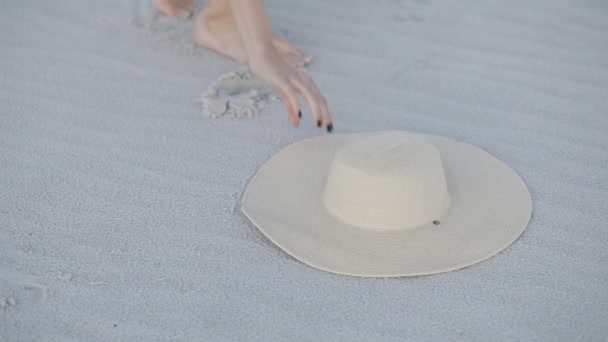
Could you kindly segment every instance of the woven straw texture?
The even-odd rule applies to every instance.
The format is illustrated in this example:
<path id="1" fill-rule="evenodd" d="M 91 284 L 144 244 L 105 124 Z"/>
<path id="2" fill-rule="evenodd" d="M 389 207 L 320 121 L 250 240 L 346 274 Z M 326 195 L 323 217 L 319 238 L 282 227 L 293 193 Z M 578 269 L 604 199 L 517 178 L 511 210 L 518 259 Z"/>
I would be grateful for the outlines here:
<path id="1" fill-rule="evenodd" d="M 403 132 L 379 132 L 314 137 L 288 146 L 260 168 L 247 187 L 242 200 L 242 211 L 269 239 L 293 257 L 315 268 L 339 274 L 369 277 L 390 277 L 427 275 L 459 269 L 486 260 L 508 247 L 522 234 L 531 216 L 531 197 L 525 184 L 512 169 L 488 153 L 472 145 L 444 137 Z M 386 144 L 401 137 L 403 144 Z"/>

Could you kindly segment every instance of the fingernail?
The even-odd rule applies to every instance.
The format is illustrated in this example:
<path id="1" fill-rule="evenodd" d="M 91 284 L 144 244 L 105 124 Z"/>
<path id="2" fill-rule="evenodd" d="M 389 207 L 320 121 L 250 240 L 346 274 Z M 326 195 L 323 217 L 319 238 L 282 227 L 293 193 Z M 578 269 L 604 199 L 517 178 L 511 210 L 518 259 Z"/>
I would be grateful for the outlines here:
<path id="1" fill-rule="evenodd" d="M 317 127 L 321 127 L 321 120 L 318 120 L 317 123 Z"/>
<path id="2" fill-rule="evenodd" d="M 300 110 L 298 113 L 298 117 L 301 118 L 302 118 L 302 114 Z"/>
<path id="3" fill-rule="evenodd" d="M 331 133 L 333 129 L 333 125 L 331 122 L 327 127 L 327 131 Z"/>

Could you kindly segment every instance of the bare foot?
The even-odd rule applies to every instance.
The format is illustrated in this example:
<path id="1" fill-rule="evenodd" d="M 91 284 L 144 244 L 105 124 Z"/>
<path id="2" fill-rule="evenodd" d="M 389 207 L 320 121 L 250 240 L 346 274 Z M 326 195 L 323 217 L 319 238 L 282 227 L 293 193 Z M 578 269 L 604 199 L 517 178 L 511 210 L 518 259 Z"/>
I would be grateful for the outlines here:
<path id="1" fill-rule="evenodd" d="M 240 34 L 233 14 L 228 1 L 209 1 L 207 6 L 201 10 L 195 19 L 193 37 L 196 44 L 213 50 L 227 56 L 244 64 L 248 64 L 248 58 L 245 47 Z M 273 35 L 273 44 L 282 59 L 288 64 L 294 66 L 305 66 L 312 63 L 312 56 L 307 56 L 300 50 L 284 39 L 274 34 Z M 169 0 L 154 0 L 157 1 L 171 1 Z"/>
<path id="2" fill-rule="evenodd" d="M 168 16 L 175 17 L 186 20 L 190 18 L 195 8 L 196 4 L 195 0 L 153 0 L 153 4 L 157 11 Z"/>

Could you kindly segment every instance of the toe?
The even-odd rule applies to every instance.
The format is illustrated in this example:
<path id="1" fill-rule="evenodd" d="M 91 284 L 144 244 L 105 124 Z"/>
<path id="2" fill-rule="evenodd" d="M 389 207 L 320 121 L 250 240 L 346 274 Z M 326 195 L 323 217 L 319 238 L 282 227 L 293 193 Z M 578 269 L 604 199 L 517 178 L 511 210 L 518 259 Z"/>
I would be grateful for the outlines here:
<path id="1" fill-rule="evenodd" d="M 275 34 L 273 40 L 275 47 L 281 51 L 287 52 L 303 57 L 305 56 L 305 53 L 291 44 L 291 43 L 284 39 L 276 35 Z"/>
<path id="2" fill-rule="evenodd" d="M 300 67 L 304 65 L 301 57 L 292 53 L 284 52 L 280 54 L 283 60 L 288 64 L 293 67 Z"/>
<path id="3" fill-rule="evenodd" d="M 172 1 L 168 0 L 154 0 L 154 5 L 156 9 L 157 10 L 163 14 L 174 17 L 178 16 L 178 8 Z"/>
<path id="4" fill-rule="evenodd" d="M 300 66 L 306 66 L 310 65 L 314 61 L 314 57 L 311 55 L 309 56 L 304 56 L 304 57 L 300 59 Z"/>
<path id="5" fill-rule="evenodd" d="M 172 17 L 180 18 L 185 20 L 190 18 L 193 12 L 195 3 L 192 1 L 186 1 L 164 0 L 154 0 L 154 5 L 157 10 L 163 14 Z"/>

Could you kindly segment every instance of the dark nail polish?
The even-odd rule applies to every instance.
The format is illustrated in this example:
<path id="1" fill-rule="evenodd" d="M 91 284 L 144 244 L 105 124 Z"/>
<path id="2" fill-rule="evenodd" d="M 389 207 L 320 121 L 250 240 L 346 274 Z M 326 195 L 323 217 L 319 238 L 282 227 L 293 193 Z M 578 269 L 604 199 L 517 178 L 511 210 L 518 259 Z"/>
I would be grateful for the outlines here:
<path id="1" fill-rule="evenodd" d="M 301 118 L 302 118 L 302 114 L 300 110 L 298 113 L 298 117 Z"/>
<path id="2" fill-rule="evenodd" d="M 317 123 L 317 127 L 321 127 L 321 120 L 318 120 Z"/>
<path id="3" fill-rule="evenodd" d="M 331 133 L 333 129 L 333 125 L 331 122 L 327 127 L 327 131 Z"/>

